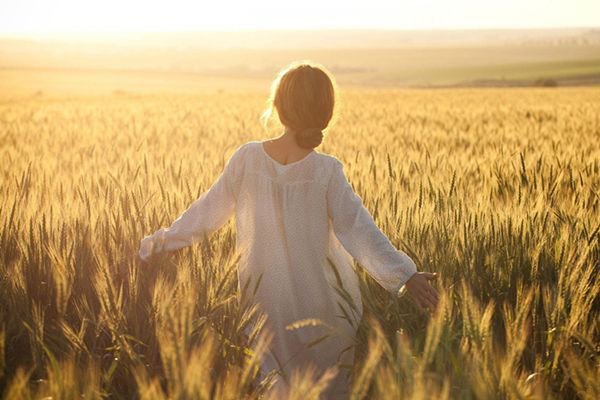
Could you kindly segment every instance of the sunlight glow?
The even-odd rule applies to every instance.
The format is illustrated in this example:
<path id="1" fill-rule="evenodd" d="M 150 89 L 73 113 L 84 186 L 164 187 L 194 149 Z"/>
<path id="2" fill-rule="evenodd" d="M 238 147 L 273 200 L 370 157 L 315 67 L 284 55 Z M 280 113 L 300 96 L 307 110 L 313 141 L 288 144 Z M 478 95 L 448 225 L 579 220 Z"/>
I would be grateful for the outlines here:
<path id="1" fill-rule="evenodd" d="M 0 33 L 8 34 L 90 32 L 146 32 L 267 29 L 312 29 L 345 28 L 406 29 L 514 28 L 600 26 L 600 0 L 516 0 L 494 1 L 470 0 L 410 0 L 406 1 L 374 0 L 369 1 L 343 0 L 305 0 L 301 2 L 288 2 L 277 0 L 243 1 L 229 0 L 196 1 L 174 0 L 170 1 L 140 0 L 127 1 L 119 0 L 89 1 L 79 0 L 20 0 L 0 3 Z"/>

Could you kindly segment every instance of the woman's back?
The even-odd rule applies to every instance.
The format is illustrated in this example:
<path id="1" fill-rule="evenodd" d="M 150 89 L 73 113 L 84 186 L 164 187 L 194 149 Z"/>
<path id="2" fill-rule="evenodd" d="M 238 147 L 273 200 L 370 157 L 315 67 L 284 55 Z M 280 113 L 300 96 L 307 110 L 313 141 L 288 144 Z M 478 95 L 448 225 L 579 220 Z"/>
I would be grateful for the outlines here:
<path id="1" fill-rule="evenodd" d="M 350 367 L 353 362 L 355 333 L 362 315 L 362 305 L 357 275 L 353 269 L 353 256 L 384 287 L 394 294 L 417 269 L 408 256 L 395 248 L 378 228 L 345 177 L 341 162 L 335 157 L 314 151 L 299 160 L 283 166 L 267 154 L 261 141 L 251 141 L 237 148 L 216 183 L 206 192 L 168 228 L 164 228 L 144 239 L 140 255 L 144 258 L 144 252 L 172 250 L 185 246 L 219 228 L 234 214 L 236 223 L 236 247 L 239 254 L 238 279 L 242 302 L 256 304 L 267 316 L 266 328 L 274 334 L 270 350 L 262 364 L 262 372 L 267 373 L 273 368 L 289 374 L 295 368 L 305 368 L 310 362 L 322 370 L 335 365 Z M 348 387 L 346 370 L 342 369 L 333 382 L 328 392 L 331 396 L 337 389 L 342 399 Z M 291 324 L 305 319 L 318 319 L 323 325 L 310 325 L 288 330 Z M 285 382 L 281 379 L 278 384 L 285 388 Z M 246 334 L 253 328 L 249 324 Z"/>
<path id="2" fill-rule="evenodd" d="M 335 166 L 333 157 L 315 152 L 310 153 L 302 159 L 283 166 L 265 152 L 262 142 L 255 141 L 246 144 L 244 161 L 236 188 L 236 237 L 241 254 L 239 274 L 240 288 L 248 283 L 251 289 L 261 276 L 258 291 L 242 293 L 243 300 L 258 304 L 268 317 L 266 325 L 274 334 L 269 353 L 263 363 L 263 372 L 281 368 L 289 374 L 294 369 L 312 363 L 322 368 L 334 365 L 345 348 L 341 363 L 351 365 L 353 360 L 353 339 L 362 311 L 357 276 L 351 268 L 350 260 L 341 250 L 335 236 L 331 237 L 327 205 L 327 187 Z M 344 314 L 337 304 L 345 301 L 335 288 L 338 284 L 335 273 L 327 261 L 328 256 L 338 265 L 340 281 L 354 301 L 354 312 L 350 305 L 345 305 L 352 322 L 337 317 Z M 293 330 L 286 329 L 290 324 L 305 319 L 318 319 L 329 326 L 306 326 Z M 339 374 L 337 387 L 343 390 L 347 385 L 343 374 Z M 307 346 L 330 334 L 330 336 L 311 347 Z"/>

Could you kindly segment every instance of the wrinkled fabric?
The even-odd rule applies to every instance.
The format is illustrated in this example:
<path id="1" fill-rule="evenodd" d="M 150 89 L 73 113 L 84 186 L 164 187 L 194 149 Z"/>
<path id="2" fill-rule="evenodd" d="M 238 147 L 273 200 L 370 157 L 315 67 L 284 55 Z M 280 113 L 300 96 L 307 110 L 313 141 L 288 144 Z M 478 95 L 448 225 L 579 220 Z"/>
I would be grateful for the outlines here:
<path id="1" fill-rule="evenodd" d="M 324 399 L 347 399 L 350 383 L 350 371 L 354 358 L 354 339 L 363 311 L 358 278 L 354 268 L 353 258 L 384 288 L 395 296 L 403 285 L 416 271 L 416 266 L 409 256 L 394 247 L 378 227 L 347 179 L 342 164 L 336 157 L 314 150 L 302 159 L 283 166 L 267 154 L 261 141 L 251 141 L 238 147 L 228 161 L 218 180 L 167 228 L 161 228 L 141 241 L 139 256 L 145 259 L 158 252 L 171 251 L 190 245 L 224 225 L 231 216 L 235 215 L 236 231 L 236 248 L 239 253 L 238 280 L 242 301 L 256 303 L 267 314 L 266 329 L 273 333 L 271 344 L 261 363 L 262 376 L 274 369 L 279 373 L 273 392 L 284 398 L 293 371 L 297 368 L 304 370 L 310 363 L 320 371 L 333 367 L 338 372 L 328 388 Z M 285 329 L 293 322 L 315 318 L 319 323 L 301 325 L 295 329 Z"/>

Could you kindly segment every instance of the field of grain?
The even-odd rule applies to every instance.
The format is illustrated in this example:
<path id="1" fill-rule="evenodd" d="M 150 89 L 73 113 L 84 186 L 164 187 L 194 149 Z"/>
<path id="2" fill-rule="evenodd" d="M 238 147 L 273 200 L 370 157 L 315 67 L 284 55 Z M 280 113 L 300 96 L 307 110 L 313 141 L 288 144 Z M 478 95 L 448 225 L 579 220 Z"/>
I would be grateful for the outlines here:
<path id="1" fill-rule="evenodd" d="M 343 162 L 350 181 L 393 244 L 413 256 L 420 269 L 439 272 L 437 288 L 443 295 L 439 312 L 433 316 L 420 313 L 406 297 L 393 298 L 363 270 L 360 277 L 365 313 L 359 332 L 352 399 L 409 399 L 600 398 L 600 113 L 600 88 L 407 90 L 341 89 L 338 118 L 317 151 L 333 154 Z M 254 399 L 266 391 L 269 381 L 257 381 L 258 357 L 249 342 L 262 343 L 260 331 L 248 339 L 242 333 L 254 309 L 239 307 L 233 219 L 203 242 L 164 258 L 142 270 L 134 257 L 141 237 L 167 225 L 216 180 L 232 151 L 243 142 L 279 135 L 279 131 L 265 132 L 258 121 L 266 98 L 263 90 L 207 90 L 184 94 L 119 93 L 92 97 L 16 97 L 0 102 L 0 394 L 9 399 L 45 398 Z M 316 399 L 324 379 L 307 373 L 294 377 L 296 399 Z"/>

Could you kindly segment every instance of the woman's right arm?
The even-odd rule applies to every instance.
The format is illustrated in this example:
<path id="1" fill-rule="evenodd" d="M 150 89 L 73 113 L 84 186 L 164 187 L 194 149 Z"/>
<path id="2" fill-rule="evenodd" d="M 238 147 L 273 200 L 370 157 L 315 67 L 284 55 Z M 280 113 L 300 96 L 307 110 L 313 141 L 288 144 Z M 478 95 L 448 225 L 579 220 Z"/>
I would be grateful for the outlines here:
<path id="1" fill-rule="evenodd" d="M 228 161 L 223 172 L 212 186 L 197 199 L 168 227 L 161 228 L 141 240 L 138 256 L 142 261 L 146 262 L 154 255 L 159 253 L 173 251 L 190 245 L 224 225 L 233 213 L 235 208 L 234 186 L 236 181 L 236 177 L 240 171 L 241 158 L 242 154 L 240 145 Z"/>

